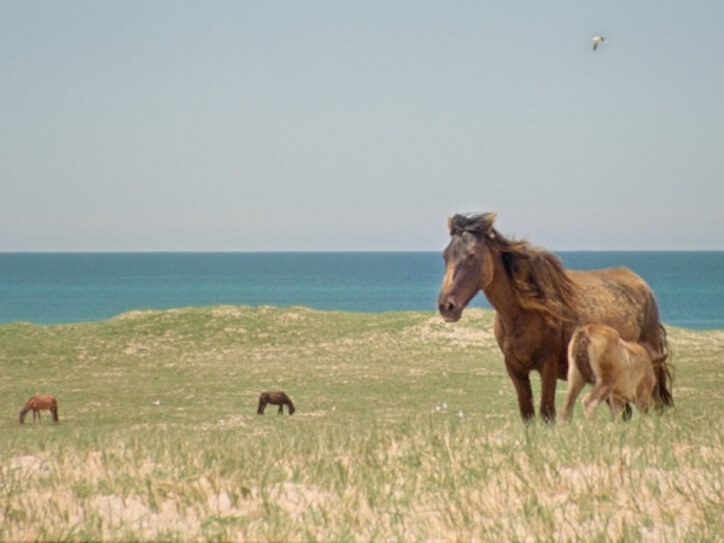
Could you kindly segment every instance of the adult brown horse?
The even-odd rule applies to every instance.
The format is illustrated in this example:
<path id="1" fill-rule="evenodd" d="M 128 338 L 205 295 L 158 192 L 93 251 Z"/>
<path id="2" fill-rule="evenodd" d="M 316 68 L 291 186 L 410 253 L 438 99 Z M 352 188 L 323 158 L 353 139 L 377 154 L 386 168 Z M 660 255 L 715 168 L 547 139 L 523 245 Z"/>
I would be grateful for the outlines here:
<path id="1" fill-rule="evenodd" d="M 270 404 L 279 406 L 278 414 L 282 415 L 284 405 L 287 405 L 288 409 L 289 415 L 293 415 L 295 411 L 295 407 L 292 401 L 287 394 L 282 391 L 268 391 L 260 393 L 257 414 L 264 414 L 264 411 L 267 404 Z"/>
<path id="2" fill-rule="evenodd" d="M 25 404 L 23 408 L 19 413 L 19 420 L 20 424 L 24 424 L 24 418 L 28 411 L 33 410 L 33 420 L 35 423 L 36 417 L 40 422 L 40 410 L 48 410 L 52 413 L 53 422 L 57 424 L 59 420 L 58 414 L 57 401 L 53 396 L 36 394 L 29 399 Z"/>
<path id="3" fill-rule="evenodd" d="M 559 259 L 549 252 L 532 246 L 527 241 L 508 240 L 494 228 L 495 212 L 476 215 L 455 215 L 447 221 L 452 239 L 444 251 L 445 273 L 438 301 L 439 311 L 446 322 L 454 322 L 460 319 L 463 309 L 478 291 L 482 290 L 496 312 L 494 333 L 505 360 L 506 369 L 515 387 L 521 415 L 526 420 L 535 417 L 529 372 L 538 371 L 541 377 L 542 391 L 540 414 L 547 421 L 555 419 L 555 401 L 556 379 L 567 379 L 567 348 L 572 332 L 579 326 L 591 323 L 604 324 L 616 329 L 623 340 L 641 343 L 651 354 L 653 359 L 668 352 L 666 333 L 659 320 L 658 306 L 650 288 L 639 276 L 624 267 L 590 271 L 570 271 L 565 269 Z M 672 378 L 667 366 L 659 366 L 656 370 L 657 383 L 654 392 L 654 403 L 660 408 L 673 405 Z M 593 383 L 594 375 L 586 375 L 586 381 Z"/>

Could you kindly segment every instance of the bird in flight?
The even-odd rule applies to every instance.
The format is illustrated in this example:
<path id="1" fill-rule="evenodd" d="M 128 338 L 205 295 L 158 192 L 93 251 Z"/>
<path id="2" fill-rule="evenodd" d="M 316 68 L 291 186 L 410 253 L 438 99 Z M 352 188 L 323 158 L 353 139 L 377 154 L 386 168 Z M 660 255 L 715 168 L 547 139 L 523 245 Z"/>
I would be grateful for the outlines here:
<path id="1" fill-rule="evenodd" d="M 593 50 L 596 51 L 599 45 L 605 43 L 606 43 L 606 39 L 604 37 L 600 36 L 595 36 L 592 38 L 593 46 Z"/>

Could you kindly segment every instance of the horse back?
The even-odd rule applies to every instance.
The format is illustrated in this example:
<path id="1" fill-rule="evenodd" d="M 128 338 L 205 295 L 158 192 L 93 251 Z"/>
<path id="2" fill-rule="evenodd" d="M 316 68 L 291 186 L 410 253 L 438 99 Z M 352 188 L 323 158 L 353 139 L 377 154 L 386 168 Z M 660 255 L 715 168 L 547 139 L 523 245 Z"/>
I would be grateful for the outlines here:
<path id="1" fill-rule="evenodd" d="M 653 350 L 660 350 L 662 342 L 658 307 L 653 292 L 645 281 L 639 275 L 624 267 L 597 270 L 569 272 L 571 278 L 577 287 L 576 310 L 578 325 L 593 323 L 607 325 L 617 331 L 623 340 L 649 344 Z"/>
<path id="2" fill-rule="evenodd" d="M 30 409 L 39 410 L 52 410 L 57 409 L 57 400 L 53 396 L 49 395 L 38 395 L 36 394 L 27 401 L 25 407 Z"/>

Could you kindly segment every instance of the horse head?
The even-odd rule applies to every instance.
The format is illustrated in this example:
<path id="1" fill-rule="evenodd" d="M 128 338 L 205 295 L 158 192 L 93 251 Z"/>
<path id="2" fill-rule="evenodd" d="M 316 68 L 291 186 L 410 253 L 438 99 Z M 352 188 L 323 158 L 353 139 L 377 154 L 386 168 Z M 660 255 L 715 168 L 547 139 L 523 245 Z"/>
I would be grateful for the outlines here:
<path id="1" fill-rule="evenodd" d="M 456 215 L 448 219 L 448 227 L 452 238 L 443 253 L 445 264 L 445 272 L 441 289 L 438 298 L 438 308 L 445 322 L 455 322 L 460 319 L 463 310 L 478 291 L 484 289 L 492 281 L 494 268 L 487 242 L 498 235 L 492 227 L 497 213 L 487 213 L 476 215 Z"/>

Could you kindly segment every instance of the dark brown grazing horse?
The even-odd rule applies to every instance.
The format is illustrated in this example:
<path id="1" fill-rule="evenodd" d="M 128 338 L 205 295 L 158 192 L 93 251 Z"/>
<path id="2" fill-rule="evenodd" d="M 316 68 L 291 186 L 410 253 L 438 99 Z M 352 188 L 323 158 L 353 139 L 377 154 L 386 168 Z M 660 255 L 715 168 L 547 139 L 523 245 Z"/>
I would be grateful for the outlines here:
<path id="1" fill-rule="evenodd" d="M 257 413 L 259 415 L 263 414 L 267 404 L 270 404 L 279 406 L 278 414 L 282 414 L 284 405 L 288 406 L 289 415 L 294 414 L 295 410 L 294 404 L 288 396 L 283 391 L 277 391 L 273 392 L 262 392 L 259 397 L 259 401 Z"/>
<path id="2" fill-rule="evenodd" d="M 506 239 L 493 227 L 495 212 L 479 215 L 456 215 L 447 221 L 452 240 L 444 251 L 445 273 L 438 299 L 439 311 L 446 322 L 454 322 L 460 319 L 463 309 L 480 289 L 496 311 L 494 333 L 505 360 L 506 369 L 515 387 L 521 415 L 527 421 L 535 416 L 529 373 L 534 370 L 540 373 L 542 386 L 540 413 L 545 421 L 555 419 L 555 401 L 556 379 L 567 379 L 567 347 L 572 333 L 579 326 L 591 323 L 604 324 L 614 328 L 623 340 L 637 342 L 649 351 L 652 358 L 669 353 L 665 330 L 659 320 L 658 306 L 650 288 L 639 276 L 625 268 L 584 271 L 570 271 L 565 269 L 559 259 L 549 252 L 532 246 L 527 242 Z M 673 405 L 672 378 L 667 365 L 655 368 L 656 378 L 653 401 L 659 409 Z M 593 383 L 594 375 L 583 375 L 587 382 Z"/>
<path id="3" fill-rule="evenodd" d="M 47 395 L 40 395 L 36 394 L 27 401 L 19 414 L 19 420 L 20 424 L 23 424 L 26 413 L 31 410 L 33 411 L 33 420 L 35 423 L 36 417 L 40 422 L 40 410 L 49 410 L 52 415 L 53 421 L 57 424 L 59 420 L 58 416 L 57 401 L 53 396 Z"/>

